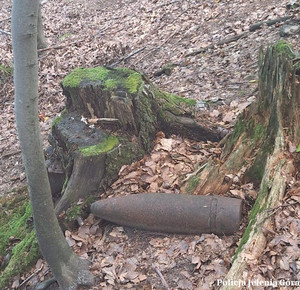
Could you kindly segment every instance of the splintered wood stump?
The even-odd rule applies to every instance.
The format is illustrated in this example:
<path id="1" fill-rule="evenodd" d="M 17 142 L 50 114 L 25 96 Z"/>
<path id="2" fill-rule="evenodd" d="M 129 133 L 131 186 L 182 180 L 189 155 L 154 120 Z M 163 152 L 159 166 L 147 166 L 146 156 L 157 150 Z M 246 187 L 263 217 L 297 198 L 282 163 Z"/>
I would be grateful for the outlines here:
<path id="1" fill-rule="evenodd" d="M 213 124 L 199 124 L 194 117 L 196 101 L 163 92 L 159 90 L 143 75 L 135 71 L 123 68 L 113 69 L 102 67 L 98 67 L 90 69 L 78 68 L 62 80 L 63 91 L 67 98 L 66 109 L 53 122 L 51 135 L 49 139 L 58 159 L 62 162 L 66 177 L 66 181 L 62 190 L 63 194 L 56 207 L 57 214 L 64 210 L 73 202 L 88 196 L 105 188 L 117 179 L 119 169 L 125 164 L 129 164 L 138 159 L 142 158 L 145 153 L 151 150 L 157 132 L 161 130 L 167 135 L 177 134 L 198 140 L 207 140 L 216 141 L 221 139 L 217 129 Z"/>
<path id="2" fill-rule="evenodd" d="M 210 160 L 190 177 L 184 187 L 186 193 L 203 194 L 213 193 L 222 195 L 226 193 L 232 184 L 234 177 L 239 177 L 241 182 L 251 182 L 255 184 L 259 193 L 250 215 L 248 224 L 236 254 L 231 269 L 223 281 L 236 281 L 247 280 L 247 273 L 252 270 L 246 267 L 261 255 L 266 245 L 266 238 L 263 233 L 262 228 L 272 229 L 272 216 L 269 211 L 280 203 L 283 197 L 287 182 L 287 177 L 295 174 L 298 165 L 296 152 L 292 153 L 288 148 L 297 147 L 300 142 L 300 89 L 299 82 L 300 70 L 299 60 L 288 45 L 283 42 L 278 43 L 267 49 L 265 53 L 260 52 L 259 89 L 259 95 L 257 100 L 241 114 L 232 134 L 227 140 L 220 160 Z M 230 283 L 230 286 L 223 286 L 222 289 L 236 289 Z"/>

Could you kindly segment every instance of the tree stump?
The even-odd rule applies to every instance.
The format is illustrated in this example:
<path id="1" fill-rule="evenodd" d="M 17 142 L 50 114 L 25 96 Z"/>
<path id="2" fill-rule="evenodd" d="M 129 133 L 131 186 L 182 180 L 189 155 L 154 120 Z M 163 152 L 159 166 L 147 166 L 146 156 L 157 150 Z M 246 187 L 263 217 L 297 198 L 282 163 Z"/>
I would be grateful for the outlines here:
<path id="1" fill-rule="evenodd" d="M 66 178 L 62 191 L 63 195 L 56 206 L 57 215 L 64 210 L 73 202 L 91 195 L 104 189 L 117 179 L 119 170 L 121 166 L 142 158 L 145 154 L 151 150 L 157 132 L 161 130 L 167 135 L 178 134 L 197 140 L 208 140 L 215 141 L 220 140 L 220 135 L 215 125 L 207 123 L 201 125 L 194 117 L 196 101 L 191 99 L 187 99 L 160 91 L 143 75 L 135 71 L 123 68 L 114 69 L 102 67 L 88 69 L 78 68 L 62 80 L 63 91 L 67 98 L 65 110 L 53 121 L 51 134 L 49 140 L 54 152 L 55 158 L 61 162 Z"/>
<path id="2" fill-rule="evenodd" d="M 296 152 L 288 148 L 299 148 L 300 138 L 300 91 L 299 82 L 300 70 L 299 59 L 287 44 L 281 41 L 267 49 L 265 55 L 261 49 L 259 59 L 260 66 L 259 75 L 259 95 L 257 100 L 241 114 L 231 134 L 227 139 L 221 158 L 217 160 L 210 160 L 190 177 L 184 187 L 185 193 L 200 194 L 226 194 L 232 184 L 235 177 L 239 178 L 241 183 L 246 182 L 253 182 L 259 192 L 249 217 L 248 224 L 237 251 L 231 269 L 223 281 L 240 281 L 245 279 L 248 262 L 259 257 L 262 253 L 266 244 L 266 238 L 262 230 L 264 228 L 272 228 L 272 216 L 269 211 L 279 204 L 284 195 L 288 177 L 294 174 L 299 167 L 299 158 Z M 223 286 L 222 289 L 235 289 L 233 285 Z"/>

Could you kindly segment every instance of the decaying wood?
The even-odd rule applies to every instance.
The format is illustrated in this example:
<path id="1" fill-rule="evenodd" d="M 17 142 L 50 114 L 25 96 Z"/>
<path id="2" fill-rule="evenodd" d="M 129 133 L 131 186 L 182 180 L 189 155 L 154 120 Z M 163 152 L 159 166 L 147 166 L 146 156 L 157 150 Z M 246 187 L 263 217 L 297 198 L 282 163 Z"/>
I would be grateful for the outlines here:
<path id="1" fill-rule="evenodd" d="M 62 84 L 64 93 L 67 97 L 66 109 L 62 115 L 55 120 L 52 126 L 52 133 L 49 139 L 56 154 L 55 160 L 59 159 L 65 169 L 66 181 L 62 190 L 63 195 L 56 207 L 57 215 L 71 204 L 80 198 L 84 198 L 104 189 L 117 179 L 119 169 L 123 166 L 141 158 L 153 148 L 155 136 L 158 131 L 164 131 L 166 135 L 177 134 L 197 140 L 219 141 L 221 137 L 220 132 L 216 126 L 208 122 L 199 122 L 194 116 L 196 102 L 163 92 L 158 89 L 144 76 L 132 70 L 100 67 L 92 69 L 78 69 L 65 78 Z"/>
<path id="2" fill-rule="evenodd" d="M 300 122 L 299 101 L 300 97 L 299 66 L 293 62 L 295 56 L 292 49 L 286 43 L 280 42 L 266 50 L 265 54 L 261 51 L 260 55 L 259 90 L 259 96 L 256 102 L 246 109 L 240 117 L 232 134 L 228 137 L 220 160 L 209 160 L 206 165 L 201 167 L 196 174 L 190 177 L 183 188 L 187 193 L 202 194 L 226 194 L 232 184 L 234 175 L 242 182 L 253 182 L 258 189 L 259 193 L 250 215 L 247 228 L 241 241 L 231 268 L 223 281 L 234 281 L 245 280 L 248 265 L 260 256 L 265 248 L 266 240 L 263 229 L 267 228 L 272 229 L 273 223 L 270 210 L 279 206 L 282 201 L 285 191 L 287 182 L 286 177 L 294 173 L 297 166 L 291 153 L 287 151 L 289 141 L 296 147 L 300 142 Z M 235 289 L 233 285 L 223 287 L 220 289 Z"/>
<path id="3" fill-rule="evenodd" d="M 263 231 L 264 228 L 272 228 L 272 221 L 270 217 L 268 209 L 275 207 L 282 199 L 284 195 L 286 186 L 286 181 L 282 174 L 282 173 L 286 171 L 286 160 L 282 158 L 282 152 L 284 149 L 284 143 L 283 134 L 277 137 L 275 146 L 276 148 L 266 164 L 266 170 L 262 181 L 259 195 L 266 195 L 266 186 L 268 186 L 268 192 L 266 197 L 262 200 L 258 199 L 262 204 L 254 204 L 255 209 L 264 207 L 265 209 L 261 211 L 255 216 L 253 216 L 253 220 L 250 220 L 247 228 L 244 234 L 244 238 L 247 237 L 245 244 L 238 248 L 237 256 L 233 263 L 231 268 L 224 279 L 225 280 L 230 280 L 234 281 L 243 280 L 245 270 L 249 262 L 257 260 L 261 255 L 265 248 L 267 240 Z M 234 289 L 236 288 L 224 286 L 220 289 Z"/>

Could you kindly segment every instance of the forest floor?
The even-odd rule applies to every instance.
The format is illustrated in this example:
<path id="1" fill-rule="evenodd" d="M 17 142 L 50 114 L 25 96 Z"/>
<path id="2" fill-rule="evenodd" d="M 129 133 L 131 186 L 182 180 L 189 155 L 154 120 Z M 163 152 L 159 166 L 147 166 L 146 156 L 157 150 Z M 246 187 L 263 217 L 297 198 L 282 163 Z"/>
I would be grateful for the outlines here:
<path id="1" fill-rule="evenodd" d="M 258 66 L 258 54 L 260 47 L 275 43 L 281 38 L 279 32 L 283 22 L 268 26 L 264 25 L 251 33 L 249 27 L 258 22 L 294 15 L 299 18 L 299 12 L 286 7 L 290 1 L 262 0 L 193 1 L 189 0 L 173 1 L 142 0 L 106 1 L 61 0 L 51 1 L 45 0 L 42 9 L 45 31 L 49 46 L 39 56 L 39 116 L 45 147 L 53 118 L 64 108 L 65 99 L 60 84 L 62 78 L 75 68 L 108 65 L 126 66 L 145 73 L 160 88 L 168 92 L 196 99 L 200 105 L 206 100 L 212 105 L 203 108 L 214 121 L 224 127 L 232 128 L 239 113 L 257 98 Z M 221 237 L 211 234 L 195 236 L 170 235 L 144 232 L 111 225 L 103 222 L 90 215 L 75 232 L 66 231 L 66 238 L 77 254 L 92 261 L 91 268 L 97 278 L 97 289 L 218 289 L 218 279 L 224 278 L 230 266 L 247 218 L 245 210 L 245 218 L 239 232 L 234 236 Z M 169 138 L 160 135 L 152 152 L 142 160 L 122 169 L 118 180 L 105 195 L 126 192 L 180 192 L 180 180 L 195 169 L 196 164 L 203 162 L 210 156 L 219 157 L 221 150 L 217 145 L 209 142 L 196 142 L 176 136 Z M 0 195 L 4 195 L 25 184 L 25 178 L 15 126 L 13 108 L 12 48 L 10 32 L 11 1 L 2 0 L 0 11 L 0 164 Z M 261 258 L 251 264 L 251 279 L 272 281 L 281 279 L 294 280 L 300 267 L 299 258 L 293 260 L 292 254 L 298 251 L 299 236 L 287 235 L 299 231 L 299 206 L 296 210 L 284 208 L 276 214 L 277 231 Z M 29 289 L 44 279 L 49 270 L 44 261 L 40 260 L 30 273 L 16 277 L 12 286 L 16 288 L 31 274 L 30 279 L 21 287 Z M 233 187 L 228 195 L 244 198 L 249 208 L 256 194 L 252 184 Z M 299 34 L 285 38 L 299 52 Z M 170 75 L 158 73 L 169 64 L 174 65 Z M 221 42 L 242 34 L 243 36 L 234 41 Z M 200 50 L 195 56 L 190 54 Z"/>

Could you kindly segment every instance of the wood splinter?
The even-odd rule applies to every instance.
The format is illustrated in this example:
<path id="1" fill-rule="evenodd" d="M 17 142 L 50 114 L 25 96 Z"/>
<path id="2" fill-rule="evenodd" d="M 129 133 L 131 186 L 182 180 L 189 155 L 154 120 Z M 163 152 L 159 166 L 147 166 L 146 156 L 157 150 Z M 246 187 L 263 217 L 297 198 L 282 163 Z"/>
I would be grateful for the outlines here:
<path id="1" fill-rule="evenodd" d="M 93 119 L 88 119 L 88 123 L 90 124 L 111 125 L 116 125 L 120 126 L 120 123 L 119 119 L 113 118 L 91 118 Z"/>

